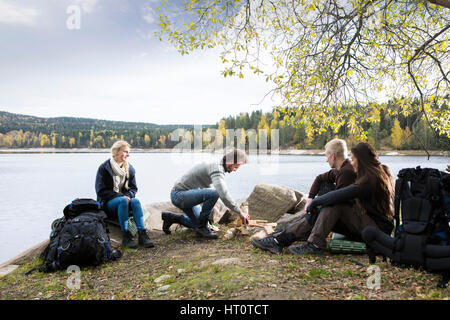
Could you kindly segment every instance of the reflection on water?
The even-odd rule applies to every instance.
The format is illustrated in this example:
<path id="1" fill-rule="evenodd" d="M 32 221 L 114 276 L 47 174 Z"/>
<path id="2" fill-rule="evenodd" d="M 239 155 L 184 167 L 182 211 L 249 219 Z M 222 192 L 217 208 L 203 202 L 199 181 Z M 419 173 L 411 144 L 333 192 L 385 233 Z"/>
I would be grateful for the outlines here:
<path id="1" fill-rule="evenodd" d="M 50 232 L 50 225 L 53 220 L 62 216 L 62 209 L 75 198 L 96 198 L 94 186 L 96 172 L 99 165 L 109 157 L 108 153 L 57 153 L 53 154 L 0 154 L 0 264 L 48 237 Z M 261 156 L 250 155 L 248 164 L 226 177 L 231 195 L 237 199 L 247 197 L 257 183 L 266 183 L 292 187 L 307 194 L 316 175 L 330 169 L 323 155 L 295 155 Z M 138 197 L 144 204 L 155 202 L 169 201 L 169 192 L 175 180 L 196 163 L 217 159 L 221 157 L 213 154 L 141 153 L 132 153 L 129 160 L 137 171 Z M 433 157 L 428 161 L 425 156 L 381 156 L 381 161 L 389 166 L 394 176 L 401 168 L 418 166 L 437 168 L 444 171 L 449 161 L 446 157 Z"/>

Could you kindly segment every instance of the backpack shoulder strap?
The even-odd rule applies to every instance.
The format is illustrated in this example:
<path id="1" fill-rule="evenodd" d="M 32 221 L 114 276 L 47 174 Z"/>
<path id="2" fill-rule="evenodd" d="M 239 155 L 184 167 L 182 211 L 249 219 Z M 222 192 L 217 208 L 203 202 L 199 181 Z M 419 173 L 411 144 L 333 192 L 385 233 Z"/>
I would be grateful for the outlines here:
<path id="1" fill-rule="evenodd" d="M 403 177 L 399 177 L 396 181 L 395 186 L 394 206 L 394 214 L 395 224 L 395 228 L 398 228 L 400 224 L 400 206 L 402 190 L 403 190 L 404 179 Z"/>
<path id="2" fill-rule="evenodd" d="M 441 183 L 439 178 L 434 176 L 430 176 L 428 182 L 429 180 L 429 184 L 430 190 L 429 189 L 430 200 L 433 202 L 438 202 L 440 199 L 442 195 L 441 194 Z"/>

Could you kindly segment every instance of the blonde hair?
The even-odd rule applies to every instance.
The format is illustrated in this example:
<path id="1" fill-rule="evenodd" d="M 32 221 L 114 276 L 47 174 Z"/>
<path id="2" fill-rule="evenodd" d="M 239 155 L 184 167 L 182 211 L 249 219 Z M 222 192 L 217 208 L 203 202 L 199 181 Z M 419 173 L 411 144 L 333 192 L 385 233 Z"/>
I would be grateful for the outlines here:
<path id="1" fill-rule="evenodd" d="M 124 146 L 131 148 L 131 146 L 128 142 L 124 141 L 117 141 L 112 145 L 111 150 L 111 151 L 113 158 L 117 155 L 118 151 Z"/>
<path id="2" fill-rule="evenodd" d="M 348 156 L 348 151 L 346 141 L 342 139 L 335 138 L 327 143 L 325 146 L 325 151 L 329 151 L 332 153 L 336 154 L 337 157 L 342 159 L 346 159 Z"/>

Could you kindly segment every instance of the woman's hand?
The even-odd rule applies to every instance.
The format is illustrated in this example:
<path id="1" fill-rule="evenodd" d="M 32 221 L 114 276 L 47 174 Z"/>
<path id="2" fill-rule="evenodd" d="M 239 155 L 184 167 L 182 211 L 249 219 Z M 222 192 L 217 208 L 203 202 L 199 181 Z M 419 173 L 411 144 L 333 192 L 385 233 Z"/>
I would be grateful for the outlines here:
<path id="1" fill-rule="evenodd" d="M 305 209 L 306 207 L 306 211 L 309 215 L 310 212 L 308 212 L 308 208 L 311 203 L 313 200 L 312 198 L 308 198 L 306 202 Z"/>
<path id="2" fill-rule="evenodd" d="M 123 197 L 126 198 L 128 201 L 129 203 L 131 201 L 130 197 L 126 196 Z"/>
<path id="3" fill-rule="evenodd" d="M 312 198 L 310 202 L 308 198 L 306 205 L 306 213 L 309 214 L 313 213 L 316 207 L 314 204 L 313 200 Z"/>

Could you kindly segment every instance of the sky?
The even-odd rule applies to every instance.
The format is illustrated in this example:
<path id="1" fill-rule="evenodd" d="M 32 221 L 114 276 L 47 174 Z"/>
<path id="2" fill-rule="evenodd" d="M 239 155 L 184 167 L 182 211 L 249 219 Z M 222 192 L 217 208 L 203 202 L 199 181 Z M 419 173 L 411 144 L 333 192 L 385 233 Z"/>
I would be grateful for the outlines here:
<path id="1" fill-rule="evenodd" d="M 156 7 L 160 4 L 159 0 L 0 0 L 0 111 L 46 117 L 67 116 L 110 120 L 147 122 L 161 124 L 214 124 L 223 117 L 256 110 L 270 111 L 277 103 L 277 97 L 267 94 L 272 89 L 263 77 L 246 74 L 244 79 L 223 77 L 220 72 L 224 68 L 219 59 L 219 49 L 198 52 L 182 57 L 170 44 L 160 41 L 152 33 L 158 29 Z"/>

